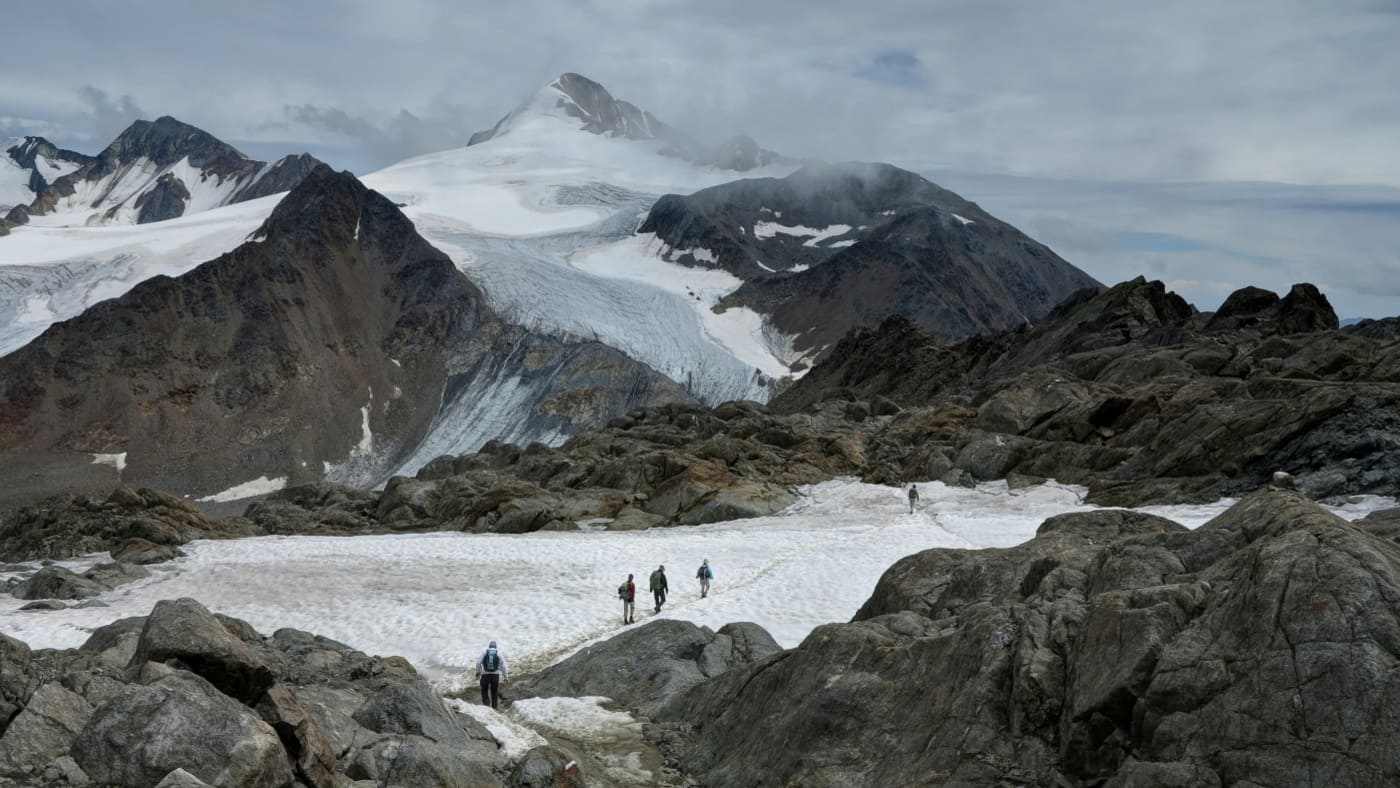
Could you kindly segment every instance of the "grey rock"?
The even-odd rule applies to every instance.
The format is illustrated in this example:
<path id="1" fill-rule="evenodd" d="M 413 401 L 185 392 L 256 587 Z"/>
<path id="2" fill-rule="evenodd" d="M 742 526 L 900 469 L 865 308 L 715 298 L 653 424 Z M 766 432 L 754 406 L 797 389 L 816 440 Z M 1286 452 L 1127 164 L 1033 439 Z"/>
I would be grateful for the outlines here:
<path id="1" fill-rule="evenodd" d="M 53 760 L 45 770 L 43 779 L 52 784 L 74 786 L 85 786 L 91 784 L 91 780 L 86 774 L 70 756 L 64 755 Z"/>
<path id="2" fill-rule="evenodd" d="M 359 780 L 370 780 L 387 788 L 415 788 L 419 786 L 462 786 L 466 788 L 493 788 L 502 784 L 489 767 L 479 762 L 465 758 L 451 747 L 419 736 L 395 736 L 386 737 L 358 751 L 346 771 L 348 778 Z"/>
<path id="3" fill-rule="evenodd" d="M 39 600 L 26 604 L 19 609 L 23 611 L 46 612 L 66 609 L 68 607 L 65 603 L 55 600 Z"/>
<path id="4" fill-rule="evenodd" d="M 145 565 L 163 562 L 182 556 L 182 552 L 173 545 L 165 544 L 156 544 L 147 540 L 138 538 L 132 538 L 110 552 L 114 561 Z"/>
<path id="5" fill-rule="evenodd" d="M 182 671 L 174 671 L 148 685 L 131 685 L 119 696 L 99 706 L 75 742 L 71 755 L 98 784 L 154 785 L 179 767 L 213 786 L 285 786 L 293 781 L 292 767 L 276 733 L 247 708 L 223 694 L 203 679 Z"/>
<path id="6" fill-rule="evenodd" d="M 57 566 L 48 566 L 41 569 L 32 576 L 21 583 L 12 591 L 13 595 L 21 599 L 33 600 L 46 599 L 82 599 L 95 596 L 107 590 L 102 584 Z"/>
<path id="7" fill-rule="evenodd" d="M 720 633 L 683 621 L 664 619 L 630 629 L 606 641 L 588 647 L 550 667 L 513 683 L 513 698 L 598 695 L 608 697 L 627 708 L 651 716 L 673 698 L 701 682 L 766 655 L 779 651 L 779 647 L 762 628 L 750 623 L 728 625 Z"/>
<path id="8" fill-rule="evenodd" d="M 173 770 L 168 774 L 157 784 L 155 788 L 209 788 L 209 784 L 182 768 L 178 768 Z"/>
<path id="9" fill-rule="evenodd" d="M 516 765 L 507 784 L 513 788 L 581 788 L 589 784 L 579 763 L 566 753 L 550 746 L 544 746 L 530 749 Z"/>
<path id="10" fill-rule="evenodd" d="M 92 708 L 83 698 L 55 683 L 47 683 L 36 689 L 24 709 L 10 723 L 0 740 L 0 774 L 39 774 L 55 759 L 67 754 L 74 740 L 84 727 L 92 713 Z"/>
<path id="11" fill-rule="evenodd" d="M 83 576 L 109 590 L 114 589 L 124 584 L 150 576 L 150 571 L 135 563 L 130 563 L 119 560 L 112 563 L 104 563 L 96 565 L 85 572 Z"/>
<path id="12" fill-rule="evenodd" d="M 284 685 L 274 685 L 259 699 L 256 709 L 259 715 L 279 736 L 292 760 L 298 779 L 310 788 L 335 788 L 338 763 L 329 741 L 315 720 L 301 705 L 292 689 Z"/>
<path id="13" fill-rule="evenodd" d="M 186 599 L 158 601 L 146 621 L 131 663 L 131 668 L 140 669 L 144 663 L 175 660 L 210 682 L 221 691 L 245 703 L 254 703 L 274 682 L 273 673 L 261 657 L 235 636 L 195 599 Z"/>

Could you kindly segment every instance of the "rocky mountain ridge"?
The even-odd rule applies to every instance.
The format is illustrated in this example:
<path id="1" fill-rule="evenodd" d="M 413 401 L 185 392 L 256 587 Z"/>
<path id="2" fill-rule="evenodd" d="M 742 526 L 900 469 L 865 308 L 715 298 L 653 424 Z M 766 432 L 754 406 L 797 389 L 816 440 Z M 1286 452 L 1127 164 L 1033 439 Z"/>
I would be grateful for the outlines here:
<path id="1" fill-rule="evenodd" d="M 444 418 L 463 417 L 469 427 L 488 415 L 472 408 L 509 406 L 523 434 L 552 434 L 605 420 L 643 403 L 689 400 L 677 386 L 607 347 L 587 342 L 570 343 L 536 335 L 499 321 L 474 285 L 441 253 L 426 243 L 394 205 L 353 178 L 320 166 L 283 200 L 250 242 L 177 278 L 157 277 L 50 329 L 23 349 L 0 359 L 0 466 L 25 468 L 26 481 L 9 494 L 92 488 L 92 454 L 122 456 L 122 479 L 205 496 L 257 477 L 310 480 L 328 476 L 367 485 L 407 461 Z"/>
<path id="2" fill-rule="evenodd" d="M 963 198 L 911 172 L 885 164 L 808 165 L 787 177 L 742 179 L 687 195 L 666 195 L 656 202 L 637 232 L 654 234 L 666 244 L 665 259 L 690 266 L 723 269 L 745 282 L 716 308 L 748 307 L 762 315 L 800 350 L 816 355 L 857 325 L 876 324 L 893 315 L 907 316 L 945 342 L 1006 330 L 1037 321 L 1073 292 L 1101 285 L 1039 243 Z"/>
<path id="3" fill-rule="evenodd" d="M 35 217 L 72 213 L 71 224 L 150 223 L 290 190 L 321 162 L 308 154 L 288 156 L 271 163 L 253 160 L 204 131 L 165 115 L 153 121 L 137 120 L 96 156 L 78 158 L 78 167 L 36 188 L 32 203 L 16 206 L 4 218 L 11 226 L 25 224 Z"/>

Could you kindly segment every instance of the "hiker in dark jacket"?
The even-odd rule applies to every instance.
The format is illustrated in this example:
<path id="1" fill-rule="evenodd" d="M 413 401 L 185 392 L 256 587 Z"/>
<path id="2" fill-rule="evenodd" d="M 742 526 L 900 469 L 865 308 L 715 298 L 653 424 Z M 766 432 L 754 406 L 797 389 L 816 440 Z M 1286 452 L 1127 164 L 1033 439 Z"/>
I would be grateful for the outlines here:
<path id="1" fill-rule="evenodd" d="M 636 586 L 633 580 L 633 575 L 629 574 L 626 582 L 619 587 L 618 591 L 619 597 L 623 603 L 623 624 L 629 624 L 634 623 Z"/>
<path id="2" fill-rule="evenodd" d="M 498 707 L 499 699 L 499 686 L 501 681 L 509 681 L 507 664 L 505 658 L 498 650 L 496 641 L 492 640 L 486 650 L 478 660 L 475 667 L 480 682 L 482 697 L 482 704 L 490 706 L 494 709 Z"/>
<path id="3" fill-rule="evenodd" d="M 916 486 L 911 485 L 908 490 L 907 494 L 910 508 L 910 514 L 914 513 L 916 505 L 919 500 L 919 494 Z"/>
<path id="4" fill-rule="evenodd" d="M 655 603 L 655 612 L 659 614 L 666 599 L 668 589 L 668 585 L 664 570 L 664 565 L 660 565 L 650 576 L 649 583 L 649 589 L 653 592 Z"/>
<path id="5" fill-rule="evenodd" d="M 696 576 L 700 583 L 702 599 L 706 597 L 710 588 L 711 581 L 714 577 L 707 558 L 703 560 L 702 564 L 697 571 Z"/>

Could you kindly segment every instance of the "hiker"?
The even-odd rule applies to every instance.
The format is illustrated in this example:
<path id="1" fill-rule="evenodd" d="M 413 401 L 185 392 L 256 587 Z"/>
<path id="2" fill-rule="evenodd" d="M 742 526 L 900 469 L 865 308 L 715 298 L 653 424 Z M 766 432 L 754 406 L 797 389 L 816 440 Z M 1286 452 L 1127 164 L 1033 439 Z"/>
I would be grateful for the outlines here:
<path id="1" fill-rule="evenodd" d="M 499 699 L 499 686 L 502 681 L 509 682 L 508 669 L 506 661 L 497 648 L 497 642 L 492 640 L 477 662 L 475 669 L 479 678 L 482 697 L 482 705 L 489 705 L 494 709 L 498 707 Z"/>
<path id="2" fill-rule="evenodd" d="M 659 565 L 658 569 L 651 573 L 649 581 L 649 589 L 653 592 L 655 603 L 655 613 L 659 613 L 666 599 L 668 589 L 668 585 L 664 570 L 664 565 Z"/>
<path id="3" fill-rule="evenodd" d="M 634 623 L 636 586 L 633 580 L 633 575 L 629 574 L 626 582 L 619 587 L 618 592 L 619 598 L 623 604 L 623 621 L 624 625 Z"/>
<path id="4" fill-rule="evenodd" d="M 919 499 L 919 494 L 916 486 L 911 484 L 907 493 L 910 509 L 910 514 L 914 514 L 916 505 Z"/>
<path id="5" fill-rule="evenodd" d="M 713 575 L 707 558 L 702 561 L 702 564 L 697 571 L 696 576 L 699 580 L 702 599 L 706 597 L 708 593 Z"/>

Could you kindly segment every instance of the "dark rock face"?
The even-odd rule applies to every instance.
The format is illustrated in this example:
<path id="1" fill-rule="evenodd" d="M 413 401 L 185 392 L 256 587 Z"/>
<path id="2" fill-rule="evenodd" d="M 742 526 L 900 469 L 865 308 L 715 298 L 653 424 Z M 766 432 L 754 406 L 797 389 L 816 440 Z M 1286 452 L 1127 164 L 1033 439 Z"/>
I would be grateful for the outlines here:
<path id="1" fill-rule="evenodd" d="M 26 223 L 29 215 L 51 214 L 61 199 L 75 195 L 82 184 L 127 177 L 148 180 L 151 173 L 141 167 L 164 170 L 151 186 L 131 190 L 131 195 L 118 202 L 109 198 L 114 189 L 109 186 L 89 206 L 110 220 L 127 208 L 135 209 L 136 223 L 150 223 L 184 215 L 194 183 L 187 183 L 168 169 L 184 160 L 199 173 L 200 184 L 238 184 L 220 204 L 230 204 L 291 189 L 320 163 L 307 154 L 285 158 L 271 166 L 248 157 L 204 131 L 165 115 L 154 121 L 137 120 L 94 158 L 59 150 L 37 137 L 38 143 L 11 149 L 10 156 L 21 162 L 38 154 L 82 164 L 76 170 L 36 189 L 36 197 L 29 206 L 18 206 L 6 219 L 13 224 Z"/>
<path id="2" fill-rule="evenodd" d="M 701 144 L 629 102 L 614 98 L 601 84 L 575 73 L 565 73 L 548 86 L 557 92 L 555 106 L 583 123 L 582 130 L 590 133 L 640 141 L 656 140 L 664 143 L 663 153 L 704 165 L 739 171 L 790 161 L 778 154 L 762 149 L 750 137 L 738 136 L 712 147 Z M 515 113 L 503 117 L 490 129 L 475 133 L 470 137 L 468 145 L 476 145 L 494 138 L 506 132 Z"/>
<path id="3" fill-rule="evenodd" d="M 1327 774 L 1332 785 L 1377 785 L 1400 766 L 1391 742 L 1400 730 L 1394 710 L 1400 697 L 1400 549 L 1287 492 L 1253 495 L 1195 533 L 1151 516 L 1108 511 L 1054 518 L 1029 543 L 1005 550 L 931 550 L 905 558 L 891 568 L 853 622 L 819 627 L 797 648 L 736 668 L 681 695 L 659 713 L 660 719 L 695 726 L 690 735 L 672 742 L 682 767 L 705 784 L 850 786 L 919 784 L 1156 785 L 1298 784 L 1304 775 Z"/>
<path id="4" fill-rule="evenodd" d="M 155 490 L 121 487 L 106 496 L 63 496 L 21 508 L 0 518 L 0 561 L 59 560 L 94 552 L 112 551 L 114 560 L 146 564 L 154 557 L 174 558 L 176 546 L 198 538 L 250 535 L 256 532 L 245 523 L 212 521 L 188 501 Z"/>
<path id="5" fill-rule="evenodd" d="M 631 629 L 604 642 L 582 650 L 559 663 L 514 683 L 512 697 L 604 696 L 641 713 L 654 716 L 669 701 L 698 684 L 732 669 L 761 659 L 782 650 L 763 628 L 748 622 L 725 625 L 718 632 L 683 621 L 661 620 Z"/>
<path id="6" fill-rule="evenodd" d="M 1359 492 L 1394 493 L 1393 469 L 1400 461 L 1400 422 L 1393 417 L 1400 399 L 1400 344 L 1330 329 L 1337 319 L 1315 288 L 1300 284 L 1282 301 L 1247 291 L 1227 301 L 1225 316 L 1198 313 L 1159 282 L 1137 280 L 1067 300 L 1036 327 L 946 347 L 907 320 L 891 319 L 876 330 L 856 331 L 839 343 L 824 362 L 770 404 L 777 413 L 799 412 L 838 392 L 855 399 L 886 397 L 907 408 L 878 437 L 919 451 L 908 463 L 939 474 L 958 467 L 981 481 L 1013 473 L 1089 484 L 1093 501 L 1112 504 L 1209 499 L 1259 488 L 1278 470 L 1295 475 L 1299 489 L 1314 497 Z"/>
<path id="7" fill-rule="evenodd" d="M 516 379 L 531 390 L 520 415 L 543 432 L 568 433 L 606 420 L 638 405 L 690 398 L 659 374 L 597 343 L 571 343 L 536 335 L 503 323 L 487 308 L 481 292 L 421 237 L 394 205 L 348 175 L 320 167 L 283 200 L 249 243 L 176 279 L 156 277 L 51 329 L 31 344 L 0 360 L 0 403 L 13 408 L 0 422 L 0 468 L 31 463 L 36 451 L 72 457 L 68 464 L 87 464 L 86 452 L 129 451 L 125 478 L 205 496 L 260 476 L 313 482 L 331 465 L 364 484 L 380 480 L 412 454 L 442 408 L 497 382 Z"/>
<path id="8" fill-rule="evenodd" d="M 287 628 L 266 639 L 245 622 L 210 613 L 192 599 L 158 602 L 150 617 L 126 619 L 97 630 L 79 650 L 30 652 L 23 644 L 0 635 L 0 783 L 30 785 L 95 784 L 112 785 L 308 786 L 312 788 L 340 788 L 359 778 L 386 785 L 498 786 L 508 768 L 489 732 L 472 718 L 451 712 L 402 657 L 373 658 L 330 640 Z"/>
<path id="9" fill-rule="evenodd" d="M 692 266 L 716 265 L 746 281 L 720 307 L 749 307 L 768 317 L 776 328 L 793 337 L 798 351 L 821 351 L 857 325 L 876 324 L 893 315 L 907 316 L 944 341 L 1015 328 L 1043 317 L 1055 305 L 1079 289 L 1099 287 L 1098 283 L 1041 245 L 967 201 L 913 173 L 883 164 L 810 165 L 785 178 L 748 179 L 706 189 L 689 196 L 667 195 L 657 202 L 638 231 L 653 233 L 668 245 L 667 259 Z"/>

